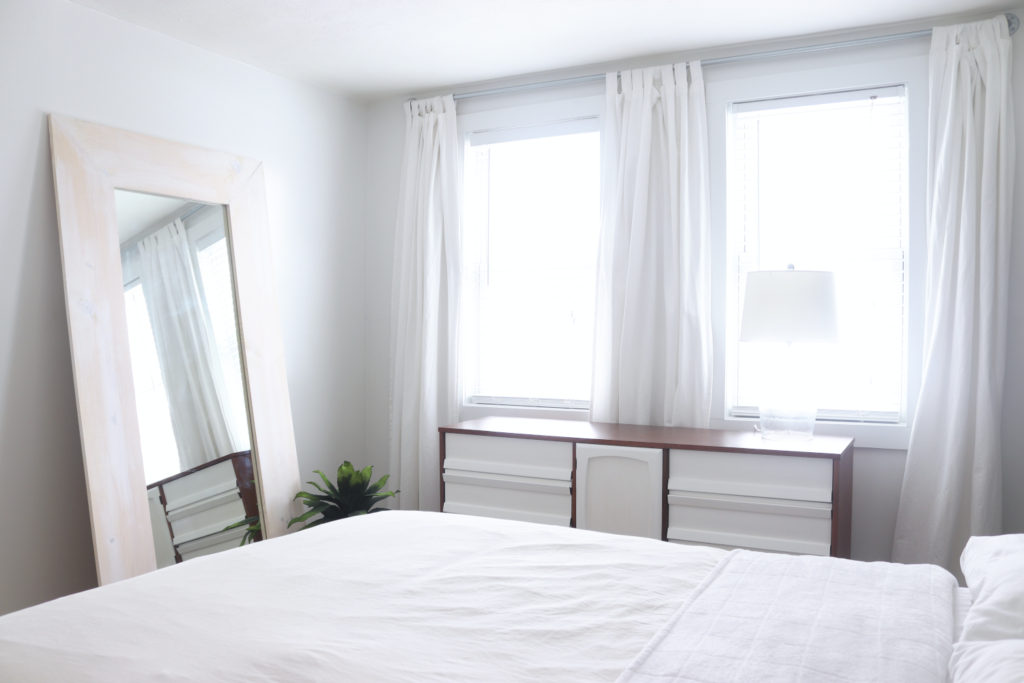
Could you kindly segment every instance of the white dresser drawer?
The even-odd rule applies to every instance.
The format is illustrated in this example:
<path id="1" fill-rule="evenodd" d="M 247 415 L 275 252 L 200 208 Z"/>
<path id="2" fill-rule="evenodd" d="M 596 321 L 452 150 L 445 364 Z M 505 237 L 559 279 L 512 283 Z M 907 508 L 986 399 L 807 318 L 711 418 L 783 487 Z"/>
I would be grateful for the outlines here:
<path id="1" fill-rule="evenodd" d="M 446 469 L 444 474 L 445 496 L 443 511 L 448 512 L 569 526 L 571 521 L 572 505 L 569 481 L 562 481 Z"/>
<path id="2" fill-rule="evenodd" d="M 821 555 L 829 555 L 831 548 L 832 507 L 829 503 L 781 500 L 716 494 L 670 492 L 668 498 L 669 516 L 667 536 L 669 540 L 762 550 Z"/>
<path id="3" fill-rule="evenodd" d="M 670 453 L 669 482 L 669 492 L 680 491 L 823 502 L 832 502 L 833 463 L 831 459 L 798 456 L 673 449 Z"/>
<path id="4" fill-rule="evenodd" d="M 238 490 L 238 484 L 233 463 L 229 461 L 224 461 L 211 465 L 205 466 L 191 473 L 169 481 L 163 485 L 166 507 L 169 513 L 179 509 L 195 505 L 225 492 Z"/>
<path id="5" fill-rule="evenodd" d="M 570 482 L 572 472 L 572 443 L 568 442 L 451 433 L 447 435 L 445 442 L 445 470 L 458 470 L 558 480 Z"/>

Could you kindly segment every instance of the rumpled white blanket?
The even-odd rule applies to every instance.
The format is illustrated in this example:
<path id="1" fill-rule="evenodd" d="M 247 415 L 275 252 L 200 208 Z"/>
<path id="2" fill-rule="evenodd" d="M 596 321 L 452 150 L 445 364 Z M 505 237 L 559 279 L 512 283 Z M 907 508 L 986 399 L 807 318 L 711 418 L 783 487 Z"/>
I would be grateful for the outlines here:
<path id="1" fill-rule="evenodd" d="M 861 562 L 821 557 L 774 555 L 737 550 L 725 557 L 702 584 L 685 598 L 678 611 L 618 680 L 630 683 L 772 681 L 823 683 L 836 681 L 905 682 L 945 681 L 954 635 L 954 606 L 957 582 L 947 571 L 935 566 Z"/>
<path id="2" fill-rule="evenodd" d="M 0 682 L 189 682 L 430 681 L 613 681 L 677 608 L 679 597 L 694 589 L 725 553 L 719 549 L 683 547 L 659 541 L 501 520 L 422 512 L 386 512 L 334 522 L 275 539 L 209 556 L 0 617 Z"/>

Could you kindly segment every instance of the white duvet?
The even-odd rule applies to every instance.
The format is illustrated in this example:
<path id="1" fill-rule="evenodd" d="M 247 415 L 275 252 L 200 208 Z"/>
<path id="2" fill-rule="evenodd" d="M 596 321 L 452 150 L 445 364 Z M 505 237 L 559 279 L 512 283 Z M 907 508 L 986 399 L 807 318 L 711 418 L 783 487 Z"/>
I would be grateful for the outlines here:
<path id="1" fill-rule="evenodd" d="M 718 683 L 737 681 L 907 683 L 945 680 L 955 631 L 954 608 L 958 586 L 951 574 L 936 566 L 857 562 L 823 557 L 776 555 L 735 550 L 720 562 L 622 676 L 623 683 L 687 682 Z"/>
<path id="2" fill-rule="evenodd" d="M 389 681 L 596 681 L 622 679 L 641 681 L 869 680 L 944 681 L 953 638 L 955 582 L 943 569 L 719 550 L 533 524 L 437 513 L 388 512 L 331 523 L 284 537 L 205 557 L 0 617 L 0 682 L 131 682 L 224 681 L 228 682 Z"/>
<path id="3" fill-rule="evenodd" d="M 202 558 L 0 617 L 0 681 L 142 682 L 147 681 L 283 681 L 613 681 L 725 554 L 724 550 L 684 547 L 652 540 L 455 515 L 409 512 L 387 512 L 328 524 L 280 538 Z"/>

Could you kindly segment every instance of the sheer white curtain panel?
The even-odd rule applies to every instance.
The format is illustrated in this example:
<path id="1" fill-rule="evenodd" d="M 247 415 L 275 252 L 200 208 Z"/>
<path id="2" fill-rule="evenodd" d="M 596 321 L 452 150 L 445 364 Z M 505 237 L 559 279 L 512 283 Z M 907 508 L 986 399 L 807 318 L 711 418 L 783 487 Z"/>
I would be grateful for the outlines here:
<path id="1" fill-rule="evenodd" d="M 930 55 L 929 166 L 926 194 L 927 253 L 924 370 L 921 392 L 912 428 L 894 540 L 894 561 L 935 563 L 957 572 L 958 557 L 969 535 L 997 534 L 1001 528 L 1001 419 L 1006 347 L 1007 303 L 1015 145 L 1010 87 L 1011 45 L 1005 17 L 933 30 Z"/>
<path id="2" fill-rule="evenodd" d="M 391 317 L 390 474 L 400 487 L 399 504 L 404 509 L 438 510 L 440 503 L 438 426 L 457 421 L 459 400 L 457 370 L 458 324 L 458 284 L 460 249 L 459 192 L 460 177 L 455 105 L 452 95 L 412 101 L 405 103 L 406 132 L 395 239 Z"/>
<path id="3" fill-rule="evenodd" d="M 177 220 L 139 241 L 139 272 L 164 382 L 167 392 L 172 425 L 183 470 L 191 468 L 236 450 L 225 415 L 225 383 L 193 251 L 182 222 Z"/>
<path id="4" fill-rule="evenodd" d="M 599 257 L 591 419 L 595 421 L 698 427 L 708 426 L 711 404 L 712 362 L 709 251 L 708 139 L 704 87 L 700 62 L 607 73 L 605 122 L 602 134 L 602 231 Z"/>

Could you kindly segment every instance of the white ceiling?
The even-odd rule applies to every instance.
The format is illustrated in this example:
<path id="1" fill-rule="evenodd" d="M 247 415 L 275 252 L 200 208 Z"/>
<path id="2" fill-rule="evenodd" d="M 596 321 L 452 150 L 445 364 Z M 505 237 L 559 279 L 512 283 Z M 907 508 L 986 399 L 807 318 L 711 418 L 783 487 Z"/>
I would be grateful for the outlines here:
<path id="1" fill-rule="evenodd" d="M 1005 0 L 173 0 L 73 0 L 82 5 L 284 76 L 325 85 L 363 96 L 413 92 L 445 86 L 651 55 L 909 21 L 931 17 L 996 12 L 1009 7 Z"/>

